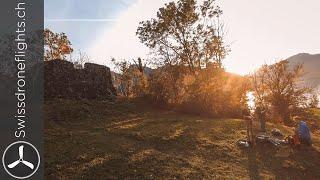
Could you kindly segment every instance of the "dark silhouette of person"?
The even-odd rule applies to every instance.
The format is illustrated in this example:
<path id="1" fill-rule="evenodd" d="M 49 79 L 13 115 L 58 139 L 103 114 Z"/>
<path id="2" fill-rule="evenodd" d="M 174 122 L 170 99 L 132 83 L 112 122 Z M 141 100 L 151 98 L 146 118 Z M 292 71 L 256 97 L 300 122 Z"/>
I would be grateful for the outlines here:
<path id="1" fill-rule="evenodd" d="M 260 122 L 260 128 L 261 132 L 266 132 L 266 121 L 265 123 L 266 115 L 266 111 L 264 107 L 260 105 L 258 105 L 255 110 L 255 112 Z"/>

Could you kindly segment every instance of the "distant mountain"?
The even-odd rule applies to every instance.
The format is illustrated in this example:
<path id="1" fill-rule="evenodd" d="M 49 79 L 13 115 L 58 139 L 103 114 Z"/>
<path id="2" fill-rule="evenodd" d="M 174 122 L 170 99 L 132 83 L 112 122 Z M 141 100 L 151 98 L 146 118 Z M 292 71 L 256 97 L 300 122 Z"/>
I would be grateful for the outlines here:
<path id="1" fill-rule="evenodd" d="M 315 54 L 301 53 L 288 58 L 287 60 L 288 60 L 291 66 L 293 66 L 297 64 L 303 64 L 304 73 L 305 73 L 302 79 L 304 85 L 318 88 L 320 91 L 320 54 Z"/>

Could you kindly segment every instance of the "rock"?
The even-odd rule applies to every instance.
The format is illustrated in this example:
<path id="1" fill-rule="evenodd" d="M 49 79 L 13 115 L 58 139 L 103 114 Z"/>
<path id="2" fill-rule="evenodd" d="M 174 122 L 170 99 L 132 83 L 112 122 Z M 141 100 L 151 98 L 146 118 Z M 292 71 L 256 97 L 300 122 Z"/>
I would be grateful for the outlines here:
<path id="1" fill-rule="evenodd" d="M 112 83 L 110 70 L 108 67 L 91 63 L 87 63 L 84 65 L 84 69 L 75 69 L 73 63 L 64 60 L 60 60 L 56 60 L 48 61 L 44 63 L 44 95 L 45 99 L 59 98 L 72 99 L 95 99 L 110 100 L 114 100 L 116 95 L 116 91 Z"/>

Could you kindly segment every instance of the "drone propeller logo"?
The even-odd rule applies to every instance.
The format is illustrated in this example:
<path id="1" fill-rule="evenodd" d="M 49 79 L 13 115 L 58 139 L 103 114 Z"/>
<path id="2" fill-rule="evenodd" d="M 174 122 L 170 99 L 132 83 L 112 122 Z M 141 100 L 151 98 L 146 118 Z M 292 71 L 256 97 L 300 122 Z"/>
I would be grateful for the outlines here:
<path id="1" fill-rule="evenodd" d="M 4 168 L 9 175 L 15 178 L 20 179 L 25 179 L 31 177 L 38 169 L 40 165 L 40 156 L 38 150 L 31 144 L 27 142 L 23 141 L 20 141 L 13 143 L 7 147 L 3 154 L 2 161 Z"/>
<path id="2" fill-rule="evenodd" d="M 34 165 L 33 164 L 29 162 L 24 160 L 23 157 L 23 153 L 24 145 L 21 145 L 19 148 L 19 155 L 20 159 L 8 165 L 8 169 L 9 168 L 11 169 L 15 167 L 20 163 L 22 163 L 27 166 L 31 169 L 34 169 Z"/>

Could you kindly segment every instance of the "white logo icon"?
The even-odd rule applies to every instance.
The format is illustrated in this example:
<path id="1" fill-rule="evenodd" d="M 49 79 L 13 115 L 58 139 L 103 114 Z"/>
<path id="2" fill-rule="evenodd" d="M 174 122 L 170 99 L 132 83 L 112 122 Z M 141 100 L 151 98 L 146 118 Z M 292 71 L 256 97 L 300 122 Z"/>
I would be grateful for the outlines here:
<path id="1" fill-rule="evenodd" d="M 6 172 L 11 176 L 17 179 L 25 179 L 29 178 L 35 174 L 39 168 L 40 166 L 40 156 L 39 152 L 35 146 L 28 142 L 24 141 L 18 141 L 9 145 L 5 150 L 2 157 L 2 164 Z"/>
<path id="2" fill-rule="evenodd" d="M 17 166 L 18 164 L 22 163 L 27 166 L 31 169 L 34 169 L 34 165 L 33 164 L 29 162 L 24 160 L 23 155 L 23 150 L 24 146 L 22 144 L 19 148 L 19 158 L 20 156 L 19 160 L 16 161 L 8 165 L 8 168 L 12 169 L 13 168 Z"/>

